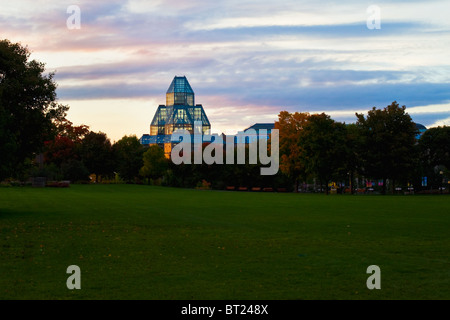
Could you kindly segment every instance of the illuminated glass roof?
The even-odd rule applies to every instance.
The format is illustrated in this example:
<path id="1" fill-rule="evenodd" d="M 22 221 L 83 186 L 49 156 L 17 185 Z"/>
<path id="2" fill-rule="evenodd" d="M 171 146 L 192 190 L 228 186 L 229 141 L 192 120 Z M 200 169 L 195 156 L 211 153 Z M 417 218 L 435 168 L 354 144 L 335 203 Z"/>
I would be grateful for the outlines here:
<path id="1" fill-rule="evenodd" d="M 169 88 L 166 93 L 190 93 L 194 94 L 194 93 L 186 77 L 185 76 L 179 77 L 180 76 L 175 76 Z"/>
<path id="2" fill-rule="evenodd" d="M 211 127 L 207 116 L 201 104 L 194 105 L 194 93 L 186 77 L 175 76 L 166 94 L 166 105 L 160 105 L 155 114 L 150 126 L 150 137 L 170 135 L 177 129 L 185 129 L 191 132 L 194 130 L 195 121 L 201 122 L 203 133 L 207 133 Z"/>
<path id="3" fill-rule="evenodd" d="M 180 76 L 175 76 L 170 86 L 166 93 L 166 105 L 168 106 L 179 105 L 183 105 L 194 106 L 194 93 L 186 77 L 185 76 L 179 77 Z"/>

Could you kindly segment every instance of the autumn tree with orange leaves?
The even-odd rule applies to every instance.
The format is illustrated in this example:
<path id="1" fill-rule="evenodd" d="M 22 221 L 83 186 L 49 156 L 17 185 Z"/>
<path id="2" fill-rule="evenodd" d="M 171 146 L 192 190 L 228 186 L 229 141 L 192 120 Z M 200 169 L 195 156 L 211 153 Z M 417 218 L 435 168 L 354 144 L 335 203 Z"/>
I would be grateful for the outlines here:
<path id="1" fill-rule="evenodd" d="M 298 192 L 299 183 L 300 179 L 306 180 L 306 171 L 304 157 L 304 150 L 301 144 L 301 137 L 302 131 L 310 114 L 297 112 L 293 113 L 290 113 L 286 111 L 281 111 L 278 117 L 278 121 L 275 122 L 275 129 L 279 129 L 280 167 L 281 172 L 288 176 L 295 184 L 295 192 Z"/>

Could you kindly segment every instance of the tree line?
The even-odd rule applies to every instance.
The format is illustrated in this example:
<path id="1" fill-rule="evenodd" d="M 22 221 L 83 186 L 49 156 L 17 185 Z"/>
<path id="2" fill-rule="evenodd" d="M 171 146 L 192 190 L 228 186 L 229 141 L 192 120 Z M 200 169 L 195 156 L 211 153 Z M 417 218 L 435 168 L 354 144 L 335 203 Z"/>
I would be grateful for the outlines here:
<path id="1" fill-rule="evenodd" d="M 325 113 L 317 114 L 281 111 L 274 127 L 279 130 L 280 154 L 280 170 L 275 176 L 261 176 L 259 164 L 211 165 L 175 165 L 165 157 L 163 149 L 158 146 L 142 146 L 136 136 L 125 136 L 113 144 L 105 133 L 90 131 L 87 125 L 76 126 L 67 119 L 68 106 L 57 103 L 54 73 L 44 74 L 45 65 L 35 60 L 29 61 L 30 53 L 26 47 L 3 39 L 0 43 L 0 181 L 7 179 L 27 180 L 32 177 L 45 177 L 49 180 L 69 180 L 73 182 L 98 182 L 155 183 L 176 187 L 225 189 L 229 187 L 242 188 L 270 188 L 274 190 L 305 191 L 313 186 L 328 193 L 330 184 L 347 187 L 352 193 L 366 181 L 378 181 L 375 185 L 382 193 L 393 192 L 396 186 L 412 185 L 416 188 L 435 189 L 444 186 L 445 179 L 450 176 L 450 127 L 444 126 L 429 129 L 419 137 L 417 128 L 403 106 L 395 102 L 382 109 L 373 108 L 366 114 L 356 114 L 356 122 L 349 124 L 338 122 Z"/>
<path id="2" fill-rule="evenodd" d="M 416 190 L 439 188 L 443 187 L 449 174 L 450 162 L 450 126 L 430 128 L 421 135 L 416 125 L 406 111 L 406 107 L 394 102 L 382 109 L 373 108 L 366 114 L 356 114 L 356 123 L 347 124 L 336 121 L 325 113 L 319 114 L 281 112 L 275 126 L 280 132 L 280 168 L 296 186 L 295 190 L 313 180 L 318 182 L 328 192 L 330 183 L 337 182 L 347 187 L 351 193 L 355 193 L 355 186 L 359 185 L 377 188 L 381 193 L 394 192 L 397 186 L 410 186 Z"/>

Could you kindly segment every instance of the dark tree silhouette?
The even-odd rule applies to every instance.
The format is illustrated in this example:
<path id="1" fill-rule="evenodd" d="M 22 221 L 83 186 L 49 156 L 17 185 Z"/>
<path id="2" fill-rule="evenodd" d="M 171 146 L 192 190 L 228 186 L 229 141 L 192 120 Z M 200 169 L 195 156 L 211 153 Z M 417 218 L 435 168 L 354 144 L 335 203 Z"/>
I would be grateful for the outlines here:
<path id="1" fill-rule="evenodd" d="M 415 160 L 415 148 L 417 129 L 411 118 L 405 111 L 405 106 L 400 107 L 395 100 L 392 104 L 383 109 L 378 109 L 374 108 L 368 112 L 367 117 L 362 114 L 356 114 L 357 118 L 357 125 L 361 132 L 364 142 L 366 152 L 362 155 L 364 171 L 365 174 L 374 178 L 383 180 L 383 194 L 386 194 L 386 179 L 392 179 L 392 188 L 395 188 L 395 182 L 399 179 L 406 179 L 409 173 L 413 171 Z"/>
<path id="2" fill-rule="evenodd" d="M 117 171 L 122 179 L 128 182 L 132 182 L 136 178 L 139 176 L 139 172 L 143 164 L 143 159 L 144 147 L 140 144 L 139 139 L 135 136 L 124 136 L 118 141 L 113 145 L 114 165 L 115 171 Z"/>
<path id="3" fill-rule="evenodd" d="M 18 43 L 12 43 L 7 40 L 0 40 L 0 179 L 17 174 L 25 160 L 42 151 L 45 141 L 51 140 L 55 133 L 55 126 L 53 121 L 64 118 L 69 107 L 56 103 L 56 84 L 53 79 L 54 73 L 44 75 L 45 65 L 35 60 L 29 61 L 30 51 Z"/>
<path id="4" fill-rule="evenodd" d="M 112 149 L 110 141 L 107 137 L 106 134 L 101 132 L 97 133 L 92 131 L 85 135 L 82 141 L 80 151 L 81 149 L 81 158 L 88 171 L 96 175 L 96 182 L 99 182 L 99 176 L 106 175 L 112 173 L 113 162 L 112 153 Z"/>

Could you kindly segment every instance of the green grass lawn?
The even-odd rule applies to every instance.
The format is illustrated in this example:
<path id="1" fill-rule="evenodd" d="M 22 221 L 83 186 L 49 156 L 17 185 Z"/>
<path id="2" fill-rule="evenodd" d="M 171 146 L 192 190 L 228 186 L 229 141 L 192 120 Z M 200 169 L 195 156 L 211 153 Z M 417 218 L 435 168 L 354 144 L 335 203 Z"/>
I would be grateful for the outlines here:
<path id="1" fill-rule="evenodd" d="M 0 188 L 0 299 L 259 299 L 450 299 L 450 198 L 446 196 L 357 196 L 203 191 L 132 185 L 73 185 L 69 188 Z M 81 270 L 81 290 L 69 290 L 66 286 L 68 265 L 78 265 Z M 381 290 L 368 290 L 366 268 L 377 264 L 381 269 Z"/>

